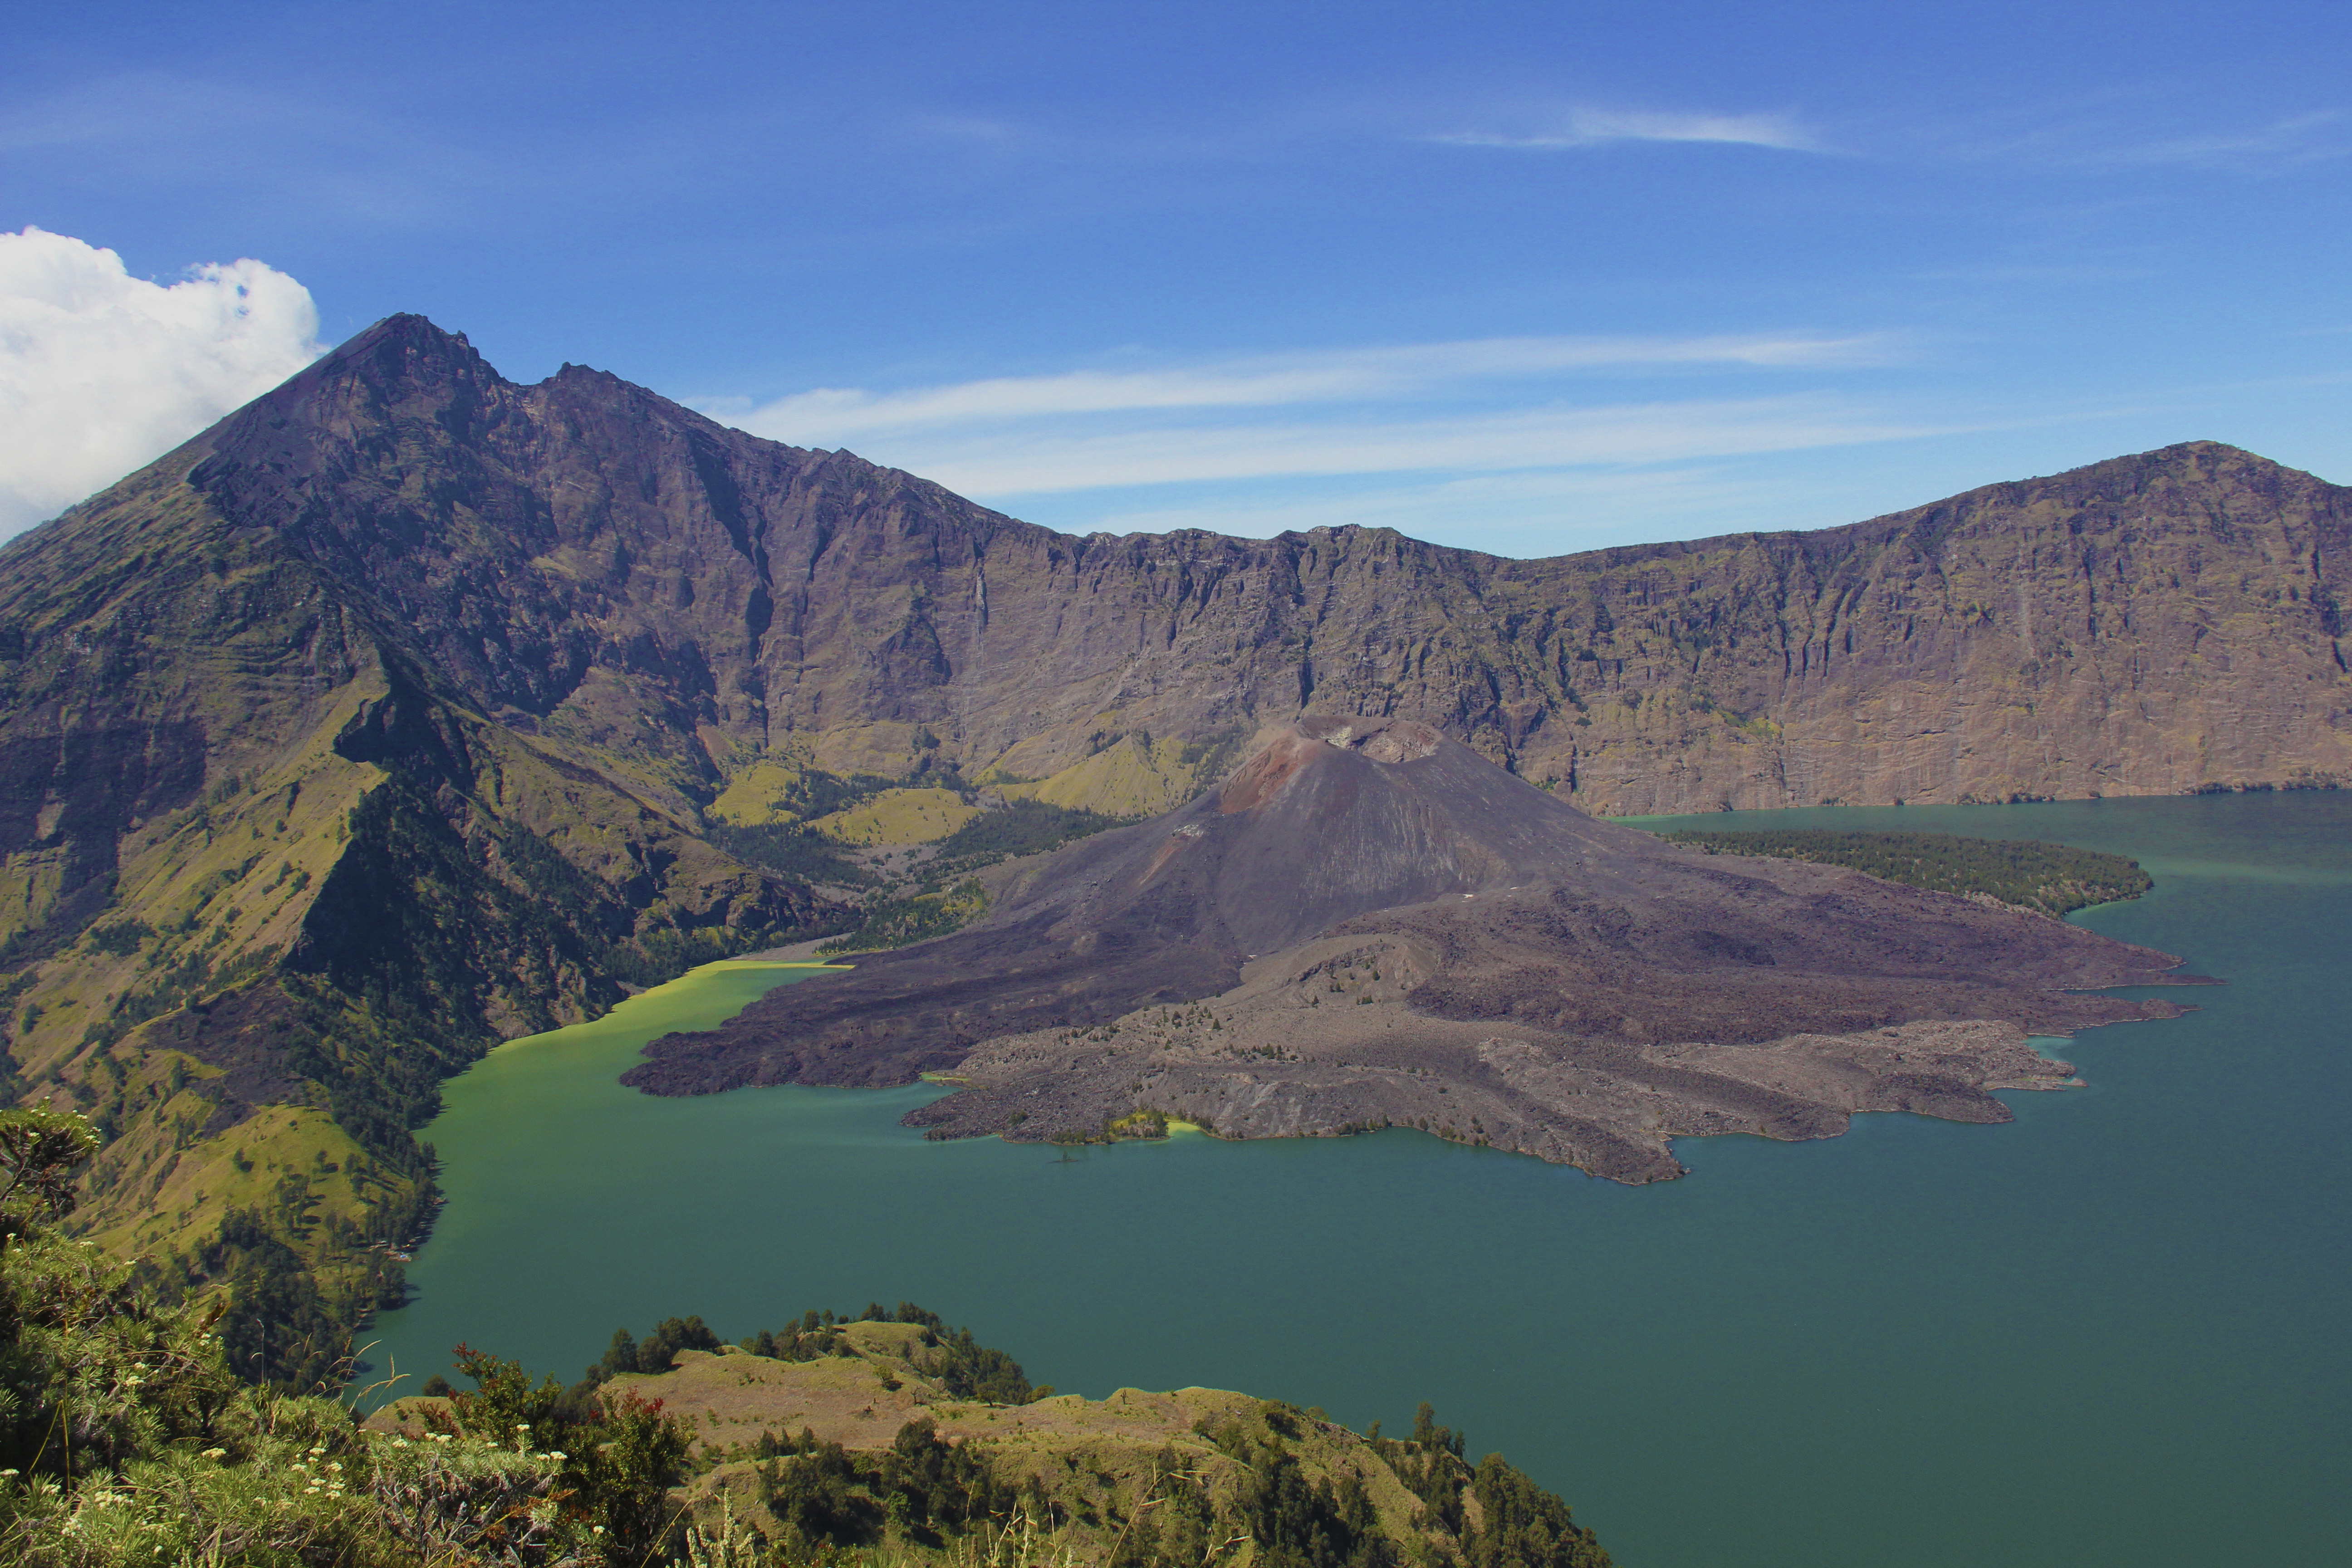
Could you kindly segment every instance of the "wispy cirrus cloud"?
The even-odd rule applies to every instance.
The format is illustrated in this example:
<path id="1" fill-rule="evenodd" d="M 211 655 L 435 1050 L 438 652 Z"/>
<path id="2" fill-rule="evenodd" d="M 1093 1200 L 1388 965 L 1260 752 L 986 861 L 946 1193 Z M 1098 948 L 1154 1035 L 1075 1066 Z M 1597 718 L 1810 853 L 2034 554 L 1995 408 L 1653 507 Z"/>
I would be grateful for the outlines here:
<path id="1" fill-rule="evenodd" d="M 1453 145 L 1542 151 L 1584 148 L 1625 142 L 1737 144 L 1788 151 L 1827 152 L 1822 138 L 1790 114 L 1775 112 L 1722 113 L 1588 108 L 1571 109 L 1549 126 L 1519 132 L 1468 130 L 1439 133 L 1429 140 Z"/>
<path id="2" fill-rule="evenodd" d="M 1475 384 L 1580 374 L 1724 369 L 1829 369 L 1887 363 L 1908 352 L 1899 333 L 1791 333 L 1669 337 L 1515 337 L 1229 358 L 1202 363 L 1138 370 L 1083 370 L 1025 377 L 999 377 L 887 393 L 824 387 L 763 403 L 708 401 L 699 407 L 751 433 L 803 444 L 954 425 L 997 424 L 1054 416 L 1367 402 L 1440 393 Z"/>
<path id="3" fill-rule="evenodd" d="M 1312 476 L 1488 472 L 1591 466 L 1627 466 L 1899 439 L 1936 433 L 1940 426 L 1888 416 L 1851 402 L 1815 394 L 1751 399 L 1542 407 L 1360 421 L 1316 420 L 1092 431 L 1031 429 L 887 441 L 864 454 L 922 474 L 967 495 L 998 499 L 1076 490 Z"/>
<path id="4" fill-rule="evenodd" d="M 2331 107 L 2229 122 L 2202 105 L 2149 101 L 2150 92 L 2111 89 L 2082 100 L 1994 106 L 1973 115 L 1924 127 L 1920 145 L 1929 156 L 1979 163 L 1997 162 L 2056 171 L 2105 175 L 2122 170 L 2194 169 L 2258 175 L 2277 174 L 2352 155 L 2352 111 Z"/>
<path id="5" fill-rule="evenodd" d="M 1896 412 L 1832 389 L 1824 379 L 1915 359 L 1919 346 L 1902 331 L 1787 331 L 1667 336 L 1513 337 L 1233 356 L 1189 363 L 1078 370 L 891 390 L 818 389 L 765 402 L 699 400 L 696 406 L 741 429 L 803 446 L 851 446 L 864 457 L 920 474 L 993 505 L 1047 507 L 1062 525 L 1192 526 L 1214 518 L 1248 532 L 1289 519 L 1386 521 L 1428 534 L 1443 517 L 1468 510 L 1532 521 L 1545 508 L 1689 510 L 1698 500 L 1674 468 L 1797 450 L 1906 439 L 1944 432 L 1950 421 Z M 1759 395 L 1758 377 L 1796 385 Z"/>
<path id="6" fill-rule="evenodd" d="M 2110 163 L 2215 168 L 2223 167 L 2286 168 L 2352 155 L 2352 119 L 2343 110 L 2326 110 L 2284 117 L 2265 124 L 2237 130 L 2169 138 L 2116 147 L 2100 155 Z"/>

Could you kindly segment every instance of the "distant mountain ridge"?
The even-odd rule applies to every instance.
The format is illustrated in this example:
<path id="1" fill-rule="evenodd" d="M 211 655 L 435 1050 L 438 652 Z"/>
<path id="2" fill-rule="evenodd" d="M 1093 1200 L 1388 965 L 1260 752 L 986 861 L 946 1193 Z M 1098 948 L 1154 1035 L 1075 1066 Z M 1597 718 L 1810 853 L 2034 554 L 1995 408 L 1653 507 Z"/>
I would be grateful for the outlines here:
<path id="1" fill-rule="evenodd" d="M 1591 812 L 2333 784 L 2352 776 L 2340 605 L 2352 492 L 2227 447 L 2191 443 L 1846 526 L 1515 562 L 1349 527 L 1254 542 L 1200 533 L 1080 539 L 1014 521 L 895 469 L 746 437 L 608 374 L 572 365 L 534 386 L 506 382 L 462 338 L 404 315 L 379 323 L 175 452 L 0 550 L 0 994 L 18 1089 L 84 1106 L 117 1136 L 89 1178 L 88 1223 L 112 1243 L 176 1247 L 210 1277 L 277 1255 L 215 1241 L 268 1232 L 292 1246 L 348 1313 L 391 1278 L 381 1255 L 430 1211 L 429 1162 L 413 1139 L 446 1077 L 497 1039 L 583 1016 L 698 958 L 834 929 L 841 910 L 824 891 L 722 848 L 713 810 L 787 757 L 836 775 L 954 775 L 1055 803 L 1146 816 L 1192 797 L 1258 732 L 1313 709 L 1423 722 Z"/>
<path id="2" fill-rule="evenodd" d="M 1013 521 L 895 469 L 743 437 L 609 375 L 571 365 L 538 386 L 517 386 L 420 317 L 383 321 L 179 454 L 187 482 L 226 516 L 273 528 L 406 628 L 417 650 L 485 712 L 522 729 L 555 725 L 629 752 L 649 786 L 690 798 L 729 768 L 725 752 L 795 732 L 887 773 L 915 760 L 920 727 L 967 769 L 1045 777 L 1128 737 L 1200 739 L 1318 709 L 1419 719 L 1603 813 L 2142 793 L 2340 780 L 2352 773 L 2339 605 L 2352 492 L 2223 446 L 2199 442 L 1973 492 L 1865 523 L 1514 562 L 1350 527 L 1252 542 L 1205 534 L 1071 537 Z"/>

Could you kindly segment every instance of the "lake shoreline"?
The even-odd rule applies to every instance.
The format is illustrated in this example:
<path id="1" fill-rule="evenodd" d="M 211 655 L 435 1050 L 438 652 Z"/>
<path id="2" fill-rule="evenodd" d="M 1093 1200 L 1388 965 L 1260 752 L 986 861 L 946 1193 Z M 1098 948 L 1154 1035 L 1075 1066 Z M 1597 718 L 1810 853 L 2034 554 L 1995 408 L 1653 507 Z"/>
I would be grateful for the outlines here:
<path id="1" fill-rule="evenodd" d="M 906 1299 L 943 1309 L 1060 1388 L 1100 1398 L 1118 1387 L 1233 1386 L 1327 1408 L 1347 1425 L 1402 1424 L 1420 1399 L 1569 1497 L 1620 1558 L 1653 1568 L 1954 1568 L 2017 1558 L 2088 1568 L 2199 1568 L 2209 1561 L 2325 1562 L 2352 1525 L 2340 1408 L 2352 1394 L 2339 1303 L 2352 1297 L 2352 1171 L 2340 1125 L 2352 1065 L 2333 1045 L 2352 994 L 2331 934 L 2352 925 L 2352 801 L 2320 794 L 1985 808 L 1906 808 L 1898 821 L 2040 832 L 2137 856 L 2159 878 L 2153 894 L 2074 917 L 2230 979 L 2163 1030 L 2079 1034 L 2064 1048 L 2087 1092 L 2004 1095 L 2014 1119 L 1998 1126 L 1864 1114 L 1842 1137 L 1795 1143 L 1714 1135 L 1675 1144 L 1696 1179 L 1631 1188 L 1496 1151 L 1392 1131 L 1341 1140 L 1187 1138 L 1095 1147 L 1066 1163 L 1038 1144 L 925 1141 L 898 1121 L 946 1088 L 785 1089 L 685 1100 L 639 1096 L 614 1080 L 635 1050 L 622 1032 L 505 1045 L 446 1086 L 447 1110 L 431 1127 L 451 1202 L 413 1268 L 410 1305 L 380 1315 L 369 1360 L 415 1376 L 439 1370 L 460 1338 L 568 1379 L 601 1353 L 614 1328 L 698 1311 L 726 1335 L 812 1308 Z M 673 1022 L 689 1027 L 790 973 L 746 968 L 698 981 Z M 2313 1152 L 2295 1183 L 2276 1181 L 2282 1139 Z M 1894 812 L 1825 817 L 1874 827 Z M 2019 1361 L 2028 1340 L 2063 1348 Z"/>

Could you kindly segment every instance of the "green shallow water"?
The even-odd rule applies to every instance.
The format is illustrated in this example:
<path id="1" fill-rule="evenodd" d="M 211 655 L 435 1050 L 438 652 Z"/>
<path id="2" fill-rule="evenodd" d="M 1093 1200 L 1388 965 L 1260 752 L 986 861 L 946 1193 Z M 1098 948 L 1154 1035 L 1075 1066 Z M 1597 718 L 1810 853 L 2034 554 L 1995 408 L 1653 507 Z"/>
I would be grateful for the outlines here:
<path id="1" fill-rule="evenodd" d="M 2176 994 L 2202 1011 L 2053 1044 L 2091 1083 L 2068 1094 L 2010 1094 L 2018 1121 L 1993 1128 L 1877 1114 L 1836 1141 L 1685 1140 L 1689 1179 L 1642 1190 L 1401 1131 L 1341 1141 L 1129 1144 L 1060 1164 L 1050 1152 L 988 1141 L 929 1144 L 895 1120 L 938 1090 L 758 1089 L 681 1101 L 635 1096 L 613 1081 L 651 1034 L 719 1018 L 795 972 L 715 965 L 585 1026 L 505 1046 L 455 1082 L 433 1128 L 450 1201 L 411 1270 L 415 1299 L 378 1323 L 373 1363 L 429 1373 L 460 1338 L 575 1377 L 618 1326 L 698 1311 L 723 1333 L 749 1332 L 807 1308 L 910 1299 L 940 1309 L 1066 1392 L 1209 1384 L 1322 1405 L 1349 1424 L 1407 1422 L 1417 1400 L 1565 1493 L 1627 1568 L 1932 1568 L 2343 1564 L 2352 1531 L 2347 1211 L 2352 1209 L 2352 1072 L 2344 1022 L 2352 1013 L 2352 796 L 2329 794 L 1706 816 L 1706 825 L 1884 826 L 2060 840 L 2137 856 L 2159 879 L 2151 897 L 2077 915 L 2082 924 L 2179 953 L 2230 985 Z"/>

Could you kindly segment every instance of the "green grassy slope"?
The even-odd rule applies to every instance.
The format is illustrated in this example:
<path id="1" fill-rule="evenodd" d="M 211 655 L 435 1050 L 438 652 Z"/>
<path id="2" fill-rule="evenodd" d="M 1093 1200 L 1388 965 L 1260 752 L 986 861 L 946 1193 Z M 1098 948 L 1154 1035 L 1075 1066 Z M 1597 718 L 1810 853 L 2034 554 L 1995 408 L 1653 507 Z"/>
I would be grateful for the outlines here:
<path id="1" fill-rule="evenodd" d="M 679 1422 L 688 1440 L 677 1510 L 706 1536 L 733 1534 L 749 1562 L 967 1563 L 995 1551 L 1025 1563 L 1096 1563 L 1110 1568 L 1190 1568 L 1218 1562 L 1253 1568 L 1605 1568 L 1611 1558 L 1567 1507 L 1496 1455 L 1470 1463 L 1461 1436 L 1437 1425 L 1426 1404 L 1407 1439 L 1357 1435 L 1315 1411 L 1223 1390 L 1118 1391 L 1100 1401 L 1032 1388 L 1018 1363 L 904 1302 L 894 1314 L 874 1305 L 856 1322 L 811 1312 L 785 1329 L 723 1345 L 698 1318 L 667 1321 L 638 1341 L 624 1331 L 585 1381 L 562 1393 L 507 1375 L 504 1393 L 404 1397 L 370 1418 L 371 1430 L 430 1441 L 429 1433 L 481 1431 L 535 1399 L 532 1431 L 594 1408 L 654 1407 Z"/>
<path id="2" fill-rule="evenodd" d="M 269 1370 L 299 1380 L 355 1318 L 398 1289 L 397 1251 L 431 1211 L 430 1157 L 412 1135 L 437 1105 L 437 1083 L 499 1039 L 593 1016 L 625 994 L 705 960 L 826 927 L 828 907 L 804 888 L 731 858 L 583 746 L 494 724 L 434 677 L 357 594 L 265 530 L 236 526 L 176 476 L 187 464 L 168 458 L 0 555 L 0 984 L 13 1087 L 20 1100 L 88 1110 L 110 1142 L 86 1174 L 79 1227 L 110 1245 L 150 1252 L 173 1285 L 201 1289 L 263 1259 L 270 1266 L 240 1305 L 310 1326 L 269 1352 Z"/>

